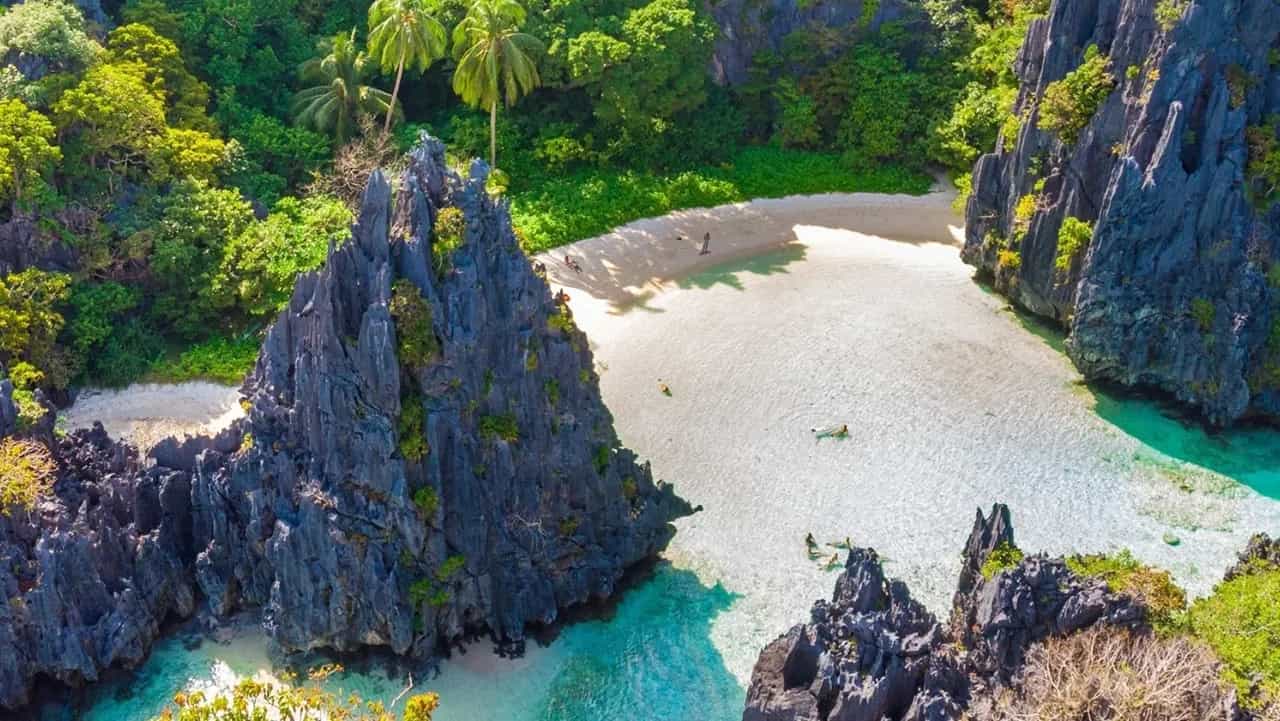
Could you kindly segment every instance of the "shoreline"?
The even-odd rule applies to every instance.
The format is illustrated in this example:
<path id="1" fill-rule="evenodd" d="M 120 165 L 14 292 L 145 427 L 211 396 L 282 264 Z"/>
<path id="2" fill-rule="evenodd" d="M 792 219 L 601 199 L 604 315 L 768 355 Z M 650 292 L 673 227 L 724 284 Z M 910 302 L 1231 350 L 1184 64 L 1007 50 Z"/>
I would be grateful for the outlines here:
<path id="1" fill-rule="evenodd" d="M 942 182 L 922 196 L 873 193 L 834 193 L 757 199 L 705 208 L 686 209 L 629 223 L 600 236 L 579 241 L 537 254 L 532 260 L 546 265 L 548 284 L 563 286 L 573 297 L 574 311 L 603 304 L 603 311 L 615 316 L 641 304 L 681 279 L 716 266 L 783 249 L 797 241 L 797 227 L 827 227 L 903 243 L 959 245 L 963 242 L 963 219 L 951 208 L 957 190 Z M 704 233 L 711 232 L 710 254 L 699 255 Z M 575 272 L 564 263 L 566 254 L 579 263 L 582 272 Z"/>

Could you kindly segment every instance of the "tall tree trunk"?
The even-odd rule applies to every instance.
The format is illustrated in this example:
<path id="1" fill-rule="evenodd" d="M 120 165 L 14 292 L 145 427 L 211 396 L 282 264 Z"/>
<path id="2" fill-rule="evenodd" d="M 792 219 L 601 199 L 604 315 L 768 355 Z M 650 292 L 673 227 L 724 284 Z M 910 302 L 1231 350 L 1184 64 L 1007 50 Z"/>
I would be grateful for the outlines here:
<path id="1" fill-rule="evenodd" d="M 491 149 L 490 158 L 490 163 L 491 169 L 496 169 L 496 128 L 497 106 L 497 102 L 495 99 L 491 105 L 490 130 Z"/>
<path id="2" fill-rule="evenodd" d="M 389 133 L 395 108 L 399 90 L 401 83 L 405 61 L 406 49 L 402 47 L 392 94 L 384 125 L 384 135 Z"/>

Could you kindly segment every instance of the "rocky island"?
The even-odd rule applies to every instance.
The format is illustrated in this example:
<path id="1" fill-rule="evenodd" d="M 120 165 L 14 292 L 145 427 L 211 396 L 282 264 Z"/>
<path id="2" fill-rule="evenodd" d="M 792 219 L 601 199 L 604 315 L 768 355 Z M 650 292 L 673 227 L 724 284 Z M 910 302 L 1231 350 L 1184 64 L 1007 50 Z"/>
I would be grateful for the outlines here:
<path id="1" fill-rule="evenodd" d="M 240 609 L 260 608 L 265 632 L 284 650 L 383 648 L 427 658 L 467 635 L 487 633 L 505 650 L 519 652 L 528 626 L 551 624 L 564 608 L 609 596 L 626 569 L 662 550 L 674 532 L 670 522 L 692 510 L 618 442 L 598 389 L 588 341 L 517 246 L 504 203 L 485 192 L 486 166 L 476 162 L 466 180 L 447 168 L 441 143 L 424 137 L 395 189 L 380 172 L 371 177 L 351 240 L 334 247 L 323 271 L 300 278 L 292 300 L 268 334 L 256 367 L 243 388 L 248 417 L 221 435 L 160 444 L 145 463 L 136 450 L 97 431 L 78 432 L 53 444 L 50 426 L 23 435 L 52 445 L 57 466 L 52 494 L 28 510 L 0 516 L 0 584 L 10 602 L 0 607 L 0 706 L 21 707 L 38 677 L 76 686 L 94 680 L 109 666 L 140 663 L 163 623 L 204 612 L 219 618 Z M 15 417 L 5 381 L 0 420 Z"/>

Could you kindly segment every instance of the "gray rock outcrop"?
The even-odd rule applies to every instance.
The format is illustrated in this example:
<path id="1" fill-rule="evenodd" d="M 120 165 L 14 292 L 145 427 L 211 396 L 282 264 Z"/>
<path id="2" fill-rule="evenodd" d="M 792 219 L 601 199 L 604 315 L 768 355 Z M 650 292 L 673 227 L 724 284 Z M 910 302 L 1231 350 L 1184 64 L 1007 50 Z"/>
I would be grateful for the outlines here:
<path id="1" fill-rule="evenodd" d="M 988 567 L 988 558 L 1001 546 L 1014 547 L 1009 509 L 998 503 L 985 518 L 980 511 L 966 545 L 950 628 L 943 625 L 913 599 L 902 582 L 886 580 L 879 559 L 871 549 L 852 549 L 830 602 L 820 600 L 813 606 L 810 623 L 796 626 L 763 650 L 753 672 L 743 719 L 749 721 L 959 721 L 974 705 L 975 698 L 989 689 L 1014 682 L 1031 646 L 1052 636 L 1064 636 L 1098 624 L 1137 630 L 1146 623 L 1146 609 L 1138 599 L 1109 591 L 1103 581 L 1074 575 L 1062 560 L 1033 555 L 1005 568 Z"/>
<path id="2" fill-rule="evenodd" d="M 692 510 L 618 442 L 599 391 L 588 343 L 517 245 L 505 202 L 487 194 L 482 162 L 463 180 L 445 166 L 443 145 L 425 138 L 395 192 L 381 173 L 371 178 L 351 241 L 331 251 L 325 270 L 299 279 L 292 301 L 268 334 L 256 367 L 246 384 L 249 441 L 230 457 L 212 450 L 198 457 L 193 490 L 198 581 L 214 612 L 260 605 L 268 633 L 285 651 L 383 646 L 398 654 L 429 654 L 471 632 L 490 631 L 497 642 L 518 652 L 528 625 L 553 623 L 564 607 L 608 597 L 627 567 L 662 550 L 675 531 L 669 522 Z M 396 300 L 407 292 L 425 315 L 425 329 L 406 328 L 394 318 Z M 453 250 L 433 231 L 442 214 L 460 212 L 464 229 Z M 399 337 L 413 332 L 432 349 L 430 358 L 417 363 L 401 357 Z"/>
<path id="3" fill-rule="evenodd" d="M 443 145 L 424 137 L 395 193 L 385 176 L 373 175 L 351 240 L 331 249 L 326 268 L 298 280 L 292 301 L 269 332 L 244 390 L 248 417 L 218 436 L 161 442 L 145 460 L 129 445 L 110 441 L 100 426 L 55 442 L 51 424 L 26 431 L 53 449 L 59 476 L 52 493 L 32 511 L 0 508 L 0 709 L 23 706 L 39 678 L 76 686 L 94 681 L 110 666 L 132 667 L 143 660 L 164 624 L 206 610 L 209 621 L 240 609 L 260 609 L 265 632 L 286 652 L 325 648 L 352 653 L 373 645 L 426 659 L 468 635 L 489 633 L 504 652 L 521 652 L 527 627 L 553 623 L 565 608 L 611 595 L 627 568 L 659 552 L 675 533 L 671 521 L 693 511 L 619 443 L 600 393 L 587 339 L 518 247 L 504 202 L 485 192 L 486 167 L 478 162 L 465 181 L 445 166 Z M 9 383 L 0 380 L 0 432 L 15 432 Z M 438 238 L 434 229 L 440 216 L 462 229 L 458 237 Z"/>
<path id="4" fill-rule="evenodd" d="M 991 274 L 997 288 L 1034 313 L 1056 320 L 1068 330 L 1067 353 L 1088 378 L 1161 390 L 1199 411 L 1212 424 L 1228 424 L 1250 414 L 1280 417 L 1280 275 L 1280 203 L 1251 197 L 1249 133 L 1277 132 L 1267 119 L 1280 111 L 1280 68 L 1274 63 L 1280 42 L 1280 5 L 1272 0 L 1184 0 L 1181 20 L 1162 26 L 1156 15 L 1158 0 L 1054 0 L 1046 17 L 1033 21 L 1015 67 L 1022 84 L 1015 112 L 1023 117 L 1016 138 L 1001 139 L 995 152 L 977 161 L 968 209 L 964 260 Z M 1107 58 L 1115 86 L 1073 141 L 1039 127 L 1046 88 L 1080 66 L 1091 45 Z M 1073 255 L 1060 253 L 1059 231 L 1069 216 L 1093 225 L 1087 248 Z"/>
<path id="5" fill-rule="evenodd" d="M 37 676 L 76 686 L 97 680 L 103 670 L 111 666 L 131 667 L 143 661 L 166 619 L 189 617 L 197 607 L 191 545 L 190 475 L 162 467 L 144 469 L 132 447 L 110 441 L 100 425 L 59 440 L 53 450 L 60 467 L 54 493 L 30 512 L 16 507 L 0 514 L 0 618 L 0 708 L 15 708 L 28 702 L 30 689 Z"/>

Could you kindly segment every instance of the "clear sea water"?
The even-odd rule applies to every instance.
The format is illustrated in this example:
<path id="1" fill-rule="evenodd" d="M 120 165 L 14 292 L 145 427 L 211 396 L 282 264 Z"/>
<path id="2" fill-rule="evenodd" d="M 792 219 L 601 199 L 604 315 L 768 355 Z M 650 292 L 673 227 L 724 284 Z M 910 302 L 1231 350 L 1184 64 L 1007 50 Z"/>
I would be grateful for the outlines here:
<path id="1" fill-rule="evenodd" d="M 518 661 L 496 659 L 482 642 L 444 665 L 439 677 L 414 681 L 443 695 L 439 721 L 726 721 L 739 718 L 752 664 L 761 646 L 804 618 L 813 599 L 829 595 L 834 573 L 806 558 L 803 536 L 875 546 L 921 599 L 941 613 L 949 602 L 958 556 L 976 509 L 1000 500 L 1012 506 L 1020 546 L 1055 553 L 1130 548 L 1139 558 L 1170 568 L 1193 593 L 1207 592 L 1252 531 L 1280 529 L 1280 432 L 1255 428 L 1210 435 L 1155 403 L 1105 394 L 1082 385 L 1053 335 L 1012 314 L 1002 300 L 977 287 L 951 246 L 892 242 L 824 228 L 795 226 L 796 242 L 771 254 L 724 265 L 647 295 L 643 304 L 579 318 L 595 344 L 605 394 L 624 442 L 652 460 L 656 472 L 706 511 L 679 523 L 679 534 L 651 579 L 626 593 L 610 619 L 577 623 Z M 145 720 L 188 683 L 220 684 L 270 668 L 262 640 L 251 635 L 227 644 L 164 642 L 131 681 L 99 687 L 87 720 Z M 333 683 L 372 698 L 394 698 L 406 680 L 371 671 L 337 677 Z M 810 428 L 843 422 L 852 428 L 848 441 L 816 441 Z M 668 399 L 656 390 L 659 377 L 674 391 Z"/>

